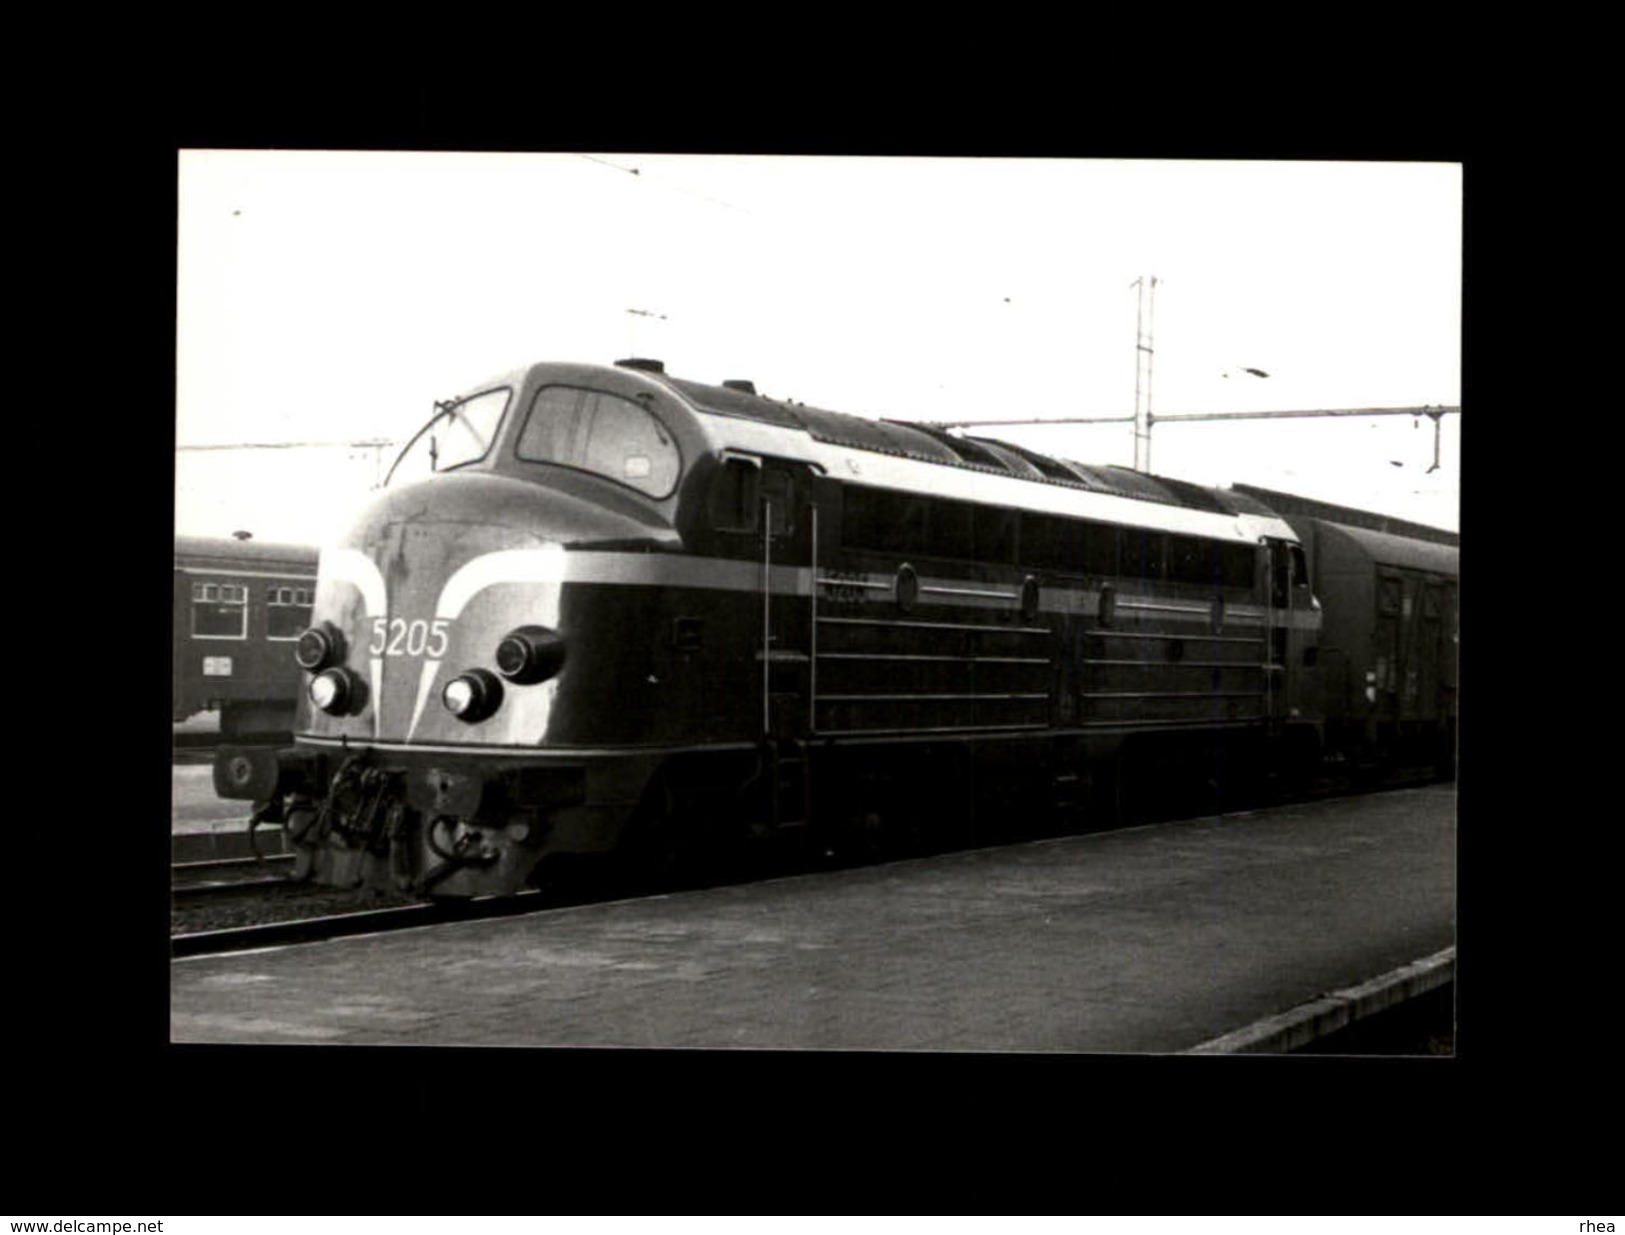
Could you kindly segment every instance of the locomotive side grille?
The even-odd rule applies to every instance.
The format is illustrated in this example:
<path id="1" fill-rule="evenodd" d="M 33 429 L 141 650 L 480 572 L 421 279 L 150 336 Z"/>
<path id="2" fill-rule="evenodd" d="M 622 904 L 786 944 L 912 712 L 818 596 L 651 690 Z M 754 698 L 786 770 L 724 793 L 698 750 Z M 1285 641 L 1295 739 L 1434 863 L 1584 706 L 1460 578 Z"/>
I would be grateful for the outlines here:
<path id="1" fill-rule="evenodd" d="M 877 734 L 898 731 L 939 733 L 1044 728 L 1049 724 L 1053 659 L 1046 653 L 1054 633 L 1047 627 L 999 625 L 966 621 L 818 616 L 817 673 L 819 688 L 814 707 L 815 731 L 822 734 Z"/>
<path id="2" fill-rule="evenodd" d="M 1175 603 L 1142 600 L 1118 606 L 1138 616 L 1136 629 L 1094 629 L 1083 638 L 1078 661 L 1081 679 L 1077 695 L 1083 726 L 1190 724 L 1223 724 L 1263 720 L 1267 713 L 1268 672 L 1257 634 L 1216 634 L 1193 625 L 1188 619 L 1207 610 Z"/>

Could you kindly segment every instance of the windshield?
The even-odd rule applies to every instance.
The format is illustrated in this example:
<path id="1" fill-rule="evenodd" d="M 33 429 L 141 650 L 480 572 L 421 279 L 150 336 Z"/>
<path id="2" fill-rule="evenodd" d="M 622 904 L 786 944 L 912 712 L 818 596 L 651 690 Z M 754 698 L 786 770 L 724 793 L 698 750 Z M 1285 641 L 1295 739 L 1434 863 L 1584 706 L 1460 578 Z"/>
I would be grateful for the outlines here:
<path id="1" fill-rule="evenodd" d="M 656 416 L 634 402 L 611 393 L 564 386 L 546 386 L 537 392 L 515 452 L 524 461 L 560 464 L 608 478 L 657 499 L 671 495 L 681 471 L 681 456 L 673 437 Z"/>
<path id="2" fill-rule="evenodd" d="M 423 478 L 435 473 L 448 471 L 483 459 L 488 452 L 511 396 L 511 388 L 502 387 L 474 395 L 459 401 L 437 404 L 435 414 L 400 454 L 385 482 L 389 485 Z"/>

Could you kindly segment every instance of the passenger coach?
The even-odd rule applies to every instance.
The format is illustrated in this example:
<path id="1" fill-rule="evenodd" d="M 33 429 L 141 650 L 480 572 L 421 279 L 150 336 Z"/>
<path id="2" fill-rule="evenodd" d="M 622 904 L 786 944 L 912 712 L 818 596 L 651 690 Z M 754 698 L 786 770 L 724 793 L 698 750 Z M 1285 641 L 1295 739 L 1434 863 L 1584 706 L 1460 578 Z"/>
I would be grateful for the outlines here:
<path id="1" fill-rule="evenodd" d="M 310 623 L 315 589 L 317 556 L 313 548 L 240 539 L 175 538 L 173 616 L 173 718 L 177 723 L 206 710 L 218 710 L 221 735 L 229 738 L 268 737 L 289 738 L 304 681 L 292 654 L 300 634 Z"/>
<path id="2" fill-rule="evenodd" d="M 275 757 L 232 751 L 217 764 L 217 787 L 287 818 L 319 877 L 343 884 L 369 878 L 456 896 L 519 890 L 548 854 L 698 842 L 715 830 L 848 832 L 891 824 L 970 829 L 977 799 L 1109 809 L 1123 782 L 1193 760 L 1221 785 L 1257 771 L 1288 746 L 1313 751 L 1320 739 L 1315 656 L 1322 619 L 1297 533 L 1258 499 L 1108 467 L 1089 467 L 992 440 L 762 398 L 744 380 L 709 385 L 668 377 L 656 361 L 624 361 L 614 367 L 540 363 L 442 405 L 401 456 L 380 496 L 322 555 L 312 623 L 297 645 L 306 681 L 295 746 Z"/>

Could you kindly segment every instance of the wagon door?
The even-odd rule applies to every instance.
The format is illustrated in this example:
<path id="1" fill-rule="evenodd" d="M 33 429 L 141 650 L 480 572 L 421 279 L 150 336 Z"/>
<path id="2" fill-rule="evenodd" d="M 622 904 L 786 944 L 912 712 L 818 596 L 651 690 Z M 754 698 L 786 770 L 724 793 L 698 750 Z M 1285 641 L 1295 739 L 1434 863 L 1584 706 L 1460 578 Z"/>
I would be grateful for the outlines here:
<path id="1" fill-rule="evenodd" d="M 1397 572 L 1381 572 L 1377 581 L 1377 613 L 1374 636 L 1374 665 L 1369 677 L 1375 693 L 1375 717 L 1379 724 L 1390 724 L 1397 721 L 1401 647 L 1403 582 Z"/>
<path id="2" fill-rule="evenodd" d="M 1444 648 L 1442 636 L 1442 585 L 1436 580 L 1423 580 L 1421 593 L 1419 651 L 1416 665 L 1418 684 L 1418 718 L 1435 724 L 1441 716 L 1442 679 L 1441 671 Z"/>

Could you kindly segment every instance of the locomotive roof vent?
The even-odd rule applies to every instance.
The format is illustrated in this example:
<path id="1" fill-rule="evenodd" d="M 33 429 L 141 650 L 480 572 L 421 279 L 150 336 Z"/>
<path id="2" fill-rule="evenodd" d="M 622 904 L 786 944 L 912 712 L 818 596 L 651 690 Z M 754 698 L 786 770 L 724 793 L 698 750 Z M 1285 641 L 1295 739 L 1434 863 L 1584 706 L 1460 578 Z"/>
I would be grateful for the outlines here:
<path id="1" fill-rule="evenodd" d="M 657 359 L 643 358 L 626 358 L 614 362 L 616 367 L 620 367 L 656 373 L 665 373 L 665 368 L 663 361 Z"/>
<path id="2" fill-rule="evenodd" d="M 724 388 L 754 395 L 757 391 L 753 381 L 746 379 L 726 379 L 721 383 Z"/>

